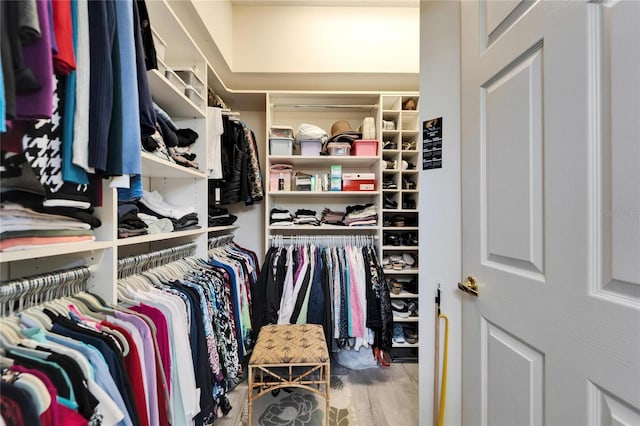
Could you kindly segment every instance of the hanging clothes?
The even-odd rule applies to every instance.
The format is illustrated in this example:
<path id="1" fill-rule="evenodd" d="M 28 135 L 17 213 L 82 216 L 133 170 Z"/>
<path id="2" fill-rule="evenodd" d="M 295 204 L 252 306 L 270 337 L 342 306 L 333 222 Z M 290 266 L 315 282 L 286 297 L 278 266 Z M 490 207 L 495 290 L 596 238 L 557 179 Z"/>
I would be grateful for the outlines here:
<path id="1" fill-rule="evenodd" d="M 356 349 L 374 347 L 388 350 L 391 346 L 392 319 L 389 288 L 384 278 L 374 247 L 370 244 L 351 243 L 347 238 L 343 246 L 323 245 L 321 238 L 309 243 L 300 241 L 289 244 L 270 247 L 263 262 L 262 271 L 252 291 L 254 299 L 253 307 L 254 329 L 256 336 L 260 327 L 267 324 L 312 323 L 323 324 L 328 346 L 335 352 L 344 349 Z"/>

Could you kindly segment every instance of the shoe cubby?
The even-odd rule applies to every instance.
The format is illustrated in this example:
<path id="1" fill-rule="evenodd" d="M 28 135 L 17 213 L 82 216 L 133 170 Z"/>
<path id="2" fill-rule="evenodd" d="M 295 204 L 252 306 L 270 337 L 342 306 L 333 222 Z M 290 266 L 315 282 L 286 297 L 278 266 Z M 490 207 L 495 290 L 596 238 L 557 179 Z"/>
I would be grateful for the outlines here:
<path id="1" fill-rule="evenodd" d="M 419 101 L 418 96 L 407 94 L 383 95 L 381 100 L 382 110 L 380 116 L 380 133 L 383 137 L 382 154 L 383 198 L 381 243 L 384 274 L 390 289 L 394 310 L 393 356 L 397 358 L 417 358 L 418 336 L 418 323 L 417 308 L 419 296 L 419 269 L 417 261 L 419 257 L 419 227 L 418 221 L 419 201 L 420 133 L 418 105 Z M 397 125 L 386 124 L 393 120 Z"/>

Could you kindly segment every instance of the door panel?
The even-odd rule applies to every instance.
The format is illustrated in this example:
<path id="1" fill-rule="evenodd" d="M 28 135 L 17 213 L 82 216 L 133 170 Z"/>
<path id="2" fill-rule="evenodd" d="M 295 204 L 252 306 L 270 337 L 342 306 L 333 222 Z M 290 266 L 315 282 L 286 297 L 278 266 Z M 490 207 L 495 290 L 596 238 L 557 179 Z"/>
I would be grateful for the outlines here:
<path id="1" fill-rule="evenodd" d="M 479 283 L 479 298 L 463 294 L 462 340 L 463 352 L 462 421 L 463 425 L 528 424 L 562 425 L 635 424 L 640 410 L 640 193 L 640 43 L 640 1 L 569 2 L 523 2 L 498 6 L 488 2 L 462 2 L 462 182 L 463 276 L 474 275 Z"/>
<path id="2" fill-rule="evenodd" d="M 638 195 L 640 191 L 640 143 L 631 139 L 626 135 L 640 134 L 640 47 L 624 48 L 623 40 L 640 40 L 640 7 L 630 2 L 611 2 L 604 4 L 599 14 L 594 19 L 597 26 L 591 48 L 595 55 L 601 54 L 603 78 L 597 81 L 602 84 L 601 97 L 603 122 L 602 157 L 599 161 L 604 184 L 601 195 L 603 206 L 595 211 L 602 211 L 604 253 L 611 252 L 611 256 L 602 258 L 603 272 L 602 289 L 634 303 L 640 303 L 640 219 L 640 203 Z"/>
<path id="3" fill-rule="evenodd" d="M 483 245 L 486 249 L 485 261 L 492 262 L 494 266 L 543 274 L 543 208 L 542 129 L 542 45 L 532 51 L 512 63 L 483 85 L 481 91 L 481 127 L 485 131 L 481 140 L 486 178 L 482 187 L 482 201 L 484 214 L 488 219 L 483 235 Z"/>
<path id="4" fill-rule="evenodd" d="M 483 372 L 482 377 L 486 378 L 483 386 L 485 394 L 492 396 L 483 401 L 483 412 L 488 413 L 484 424 L 511 426 L 515 424 L 520 425 L 542 425 L 543 413 L 543 396 L 544 358 L 542 354 L 507 332 L 483 319 Z"/>

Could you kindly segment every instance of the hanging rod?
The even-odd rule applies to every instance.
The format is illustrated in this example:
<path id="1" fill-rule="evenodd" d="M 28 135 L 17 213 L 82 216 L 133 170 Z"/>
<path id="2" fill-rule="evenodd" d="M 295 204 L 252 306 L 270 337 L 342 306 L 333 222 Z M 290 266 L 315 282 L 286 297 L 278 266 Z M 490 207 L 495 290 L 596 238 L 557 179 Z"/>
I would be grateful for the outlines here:
<path id="1" fill-rule="evenodd" d="M 347 244 L 360 245 L 371 245 L 378 239 L 378 235 L 271 235 L 269 238 L 271 246 L 282 246 L 286 244 L 300 245 L 315 244 L 329 246 L 342 246 Z"/>
<path id="2" fill-rule="evenodd" d="M 234 236 L 233 232 L 229 234 L 227 234 L 213 237 L 209 238 L 208 243 L 208 248 L 211 249 L 229 244 L 229 243 L 233 242 Z"/>
<path id="3" fill-rule="evenodd" d="M 150 269 L 164 265 L 194 255 L 197 247 L 197 243 L 191 242 L 186 244 L 156 251 L 149 253 L 145 253 L 124 258 L 118 260 L 118 277 L 119 279 L 144 272 Z"/>
<path id="4" fill-rule="evenodd" d="M 349 109 L 366 110 L 370 110 L 378 108 L 378 104 L 274 104 L 273 107 L 277 109 Z"/>
<path id="5" fill-rule="evenodd" d="M 88 280 L 92 273 L 92 271 L 87 265 L 73 268 L 35 275 L 12 280 L 5 283 L 0 286 L 0 315 L 12 314 L 15 307 L 19 311 L 38 304 L 64 296 L 70 296 L 86 289 Z M 18 306 L 14 307 L 17 300 Z"/>

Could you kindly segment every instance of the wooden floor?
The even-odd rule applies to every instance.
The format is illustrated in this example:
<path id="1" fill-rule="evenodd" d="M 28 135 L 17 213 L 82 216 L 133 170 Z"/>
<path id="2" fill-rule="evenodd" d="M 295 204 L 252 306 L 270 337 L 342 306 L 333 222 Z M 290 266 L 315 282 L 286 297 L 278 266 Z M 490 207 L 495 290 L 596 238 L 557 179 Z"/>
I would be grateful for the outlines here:
<path id="1" fill-rule="evenodd" d="M 418 363 L 393 363 L 390 367 L 361 370 L 351 370 L 331 364 L 331 374 L 348 375 L 351 383 L 353 403 L 356 409 L 356 414 L 359 426 L 409 426 L 418 425 Z M 247 398 L 247 386 L 246 381 L 236 387 L 229 395 L 230 402 L 233 408 L 227 416 L 216 421 L 216 425 L 229 426 L 239 426 L 244 424 L 242 410 Z"/>

